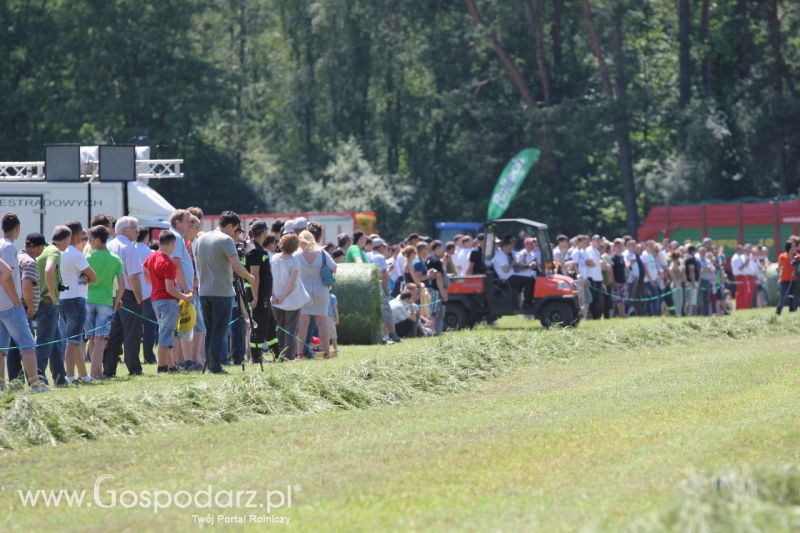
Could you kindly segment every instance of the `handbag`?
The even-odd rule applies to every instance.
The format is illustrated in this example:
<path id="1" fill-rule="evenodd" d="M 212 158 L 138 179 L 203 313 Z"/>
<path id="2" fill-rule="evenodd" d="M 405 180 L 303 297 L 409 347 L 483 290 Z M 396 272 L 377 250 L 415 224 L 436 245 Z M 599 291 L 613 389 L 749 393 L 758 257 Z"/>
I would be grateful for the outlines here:
<path id="1" fill-rule="evenodd" d="M 335 284 L 336 280 L 333 272 L 328 265 L 329 254 L 323 250 L 322 253 L 322 265 L 320 271 L 321 277 L 323 282 L 326 286 L 330 288 Z"/>

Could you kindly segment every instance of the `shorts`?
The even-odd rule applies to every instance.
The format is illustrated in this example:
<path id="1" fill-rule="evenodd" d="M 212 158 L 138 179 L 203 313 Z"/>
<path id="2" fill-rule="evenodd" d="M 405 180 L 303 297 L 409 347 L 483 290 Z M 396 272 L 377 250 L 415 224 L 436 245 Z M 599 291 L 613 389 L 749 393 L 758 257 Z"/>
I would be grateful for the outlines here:
<path id="1" fill-rule="evenodd" d="M 685 305 L 693 306 L 697 306 L 698 296 L 698 287 L 687 284 L 684 290 Z"/>
<path id="2" fill-rule="evenodd" d="M 85 335 L 85 327 L 87 315 L 86 303 L 86 299 L 81 297 L 76 297 L 63 300 L 60 303 L 60 312 L 64 320 L 66 328 L 66 342 L 69 344 L 83 344 Z"/>
<path id="3" fill-rule="evenodd" d="M 615 304 L 621 302 L 625 302 L 628 298 L 629 294 L 628 289 L 628 285 L 625 283 L 613 283 L 611 289 L 612 299 Z"/>
<path id="4" fill-rule="evenodd" d="M 153 309 L 158 321 L 159 332 L 158 333 L 158 348 L 173 348 L 173 336 L 175 335 L 179 317 L 179 304 L 177 300 L 171 299 L 160 300 L 152 301 Z"/>
<path id="5" fill-rule="evenodd" d="M 24 307 L 20 304 L 19 306 L 10 308 L 0 312 L 0 351 L 7 351 L 10 347 L 12 338 L 21 351 L 35 348 L 36 343 L 31 332 L 31 327 L 28 321 Z"/>
<path id="6" fill-rule="evenodd" d="M 105 338 L 109 336 L 114 314 L 114 310 L 112 306 L 102 304 L 90 303 L 86 303 L 85 307 L 86 311 L 86 317 L 84 326 L 86 338 L 90 338 L 94 337 Z"/>
<path id="7" fill-rule="evenodd" d="M 195 326 L 193 332 L 194 334 L 205 333 L 207 330 L 204 321 L 201 303 L 200 302 L 200 297 L 196 294 L 194 294 L 192 300 L 193 305 L 196 311 L 196 319 Z"/>
<path id="8" fill-rule="evenodd" d="M 337 335 L 336 326 L 334 322 L 334 317 L 328 315 L 327 326 L 330 341 L 337 340 Z"/>
<path id="9" fill-rule="evenodd" d="M 383 298 L 381 306 L 381 322 L 385 325 L 390 326 L 394 326 L 394 320 L 390 305 L 389 303 L 391 298 L 387 296 Z"/>

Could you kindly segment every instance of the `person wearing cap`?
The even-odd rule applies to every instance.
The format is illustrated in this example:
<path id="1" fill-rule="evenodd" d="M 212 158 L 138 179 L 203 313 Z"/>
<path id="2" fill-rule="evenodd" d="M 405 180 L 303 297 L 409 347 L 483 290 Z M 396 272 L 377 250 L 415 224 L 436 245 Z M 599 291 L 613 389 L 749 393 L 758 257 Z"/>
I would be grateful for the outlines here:
<path id="1" fill-rule="evenodd" d="M 363 247 L 366 242 L 366 236 L 363 231 L 358 230 L 353 233 L 352 244 L 346 249 L 346 263 L 369 263 L 363 249 Z"/>
<path id="2" fill-rule="evenodd" d="M 283 235 L 292 233 L 296 233 L 295 228 L 295 221 L 294 219 L 290 219 L 285 222 L 282 227 L 281 234 Z"/>
<path id="3" fill-rule="evenodd" d="M 37 371 L 35 345 L 29 320 L 26 316 L 26 311 L 20 298 L 23 294 L 18 256 L 14 241 L 20 236 L 21 224 L 16 214 L 8 213 L 2 217 L 3 238 L 0 242 L 0 349 L 14 345 L 19 347 L 13 359 L 9 359 L 9 379 L 15 379 L 19 374 L 19 366 L 23 367 L 31 389 L 36 392 L 43 392 L 48 390 L 41 382 Z M 0 391 L 5 389 L 6 351 L 0 351 Z"/>
<path id="4" fill-rule="evenodd" d="M 304 217 L 298 217 L 293 220 L 293 224 L 294 232 L 299 235 L 301 231 L 308 229 L 309 221 Z"/>
<path id="5" fill-rule="evenodd" d="M 276 323 L 270 300 L 272 295 L 272 286 L 273 282 L 269 254 L 264 245 L 269 235 L 267 224 L 261 220 L 257 220 L 250 225 L 250 238 L 245 249 L 245 267 L 255 278 L 248 291 L 253 314 L 253 319 L 258 326 L 251 331 L 250 347 L 253 363 L 261 363 L 264 350 L 271 350 L 276 360 L 279 356 Z"/>

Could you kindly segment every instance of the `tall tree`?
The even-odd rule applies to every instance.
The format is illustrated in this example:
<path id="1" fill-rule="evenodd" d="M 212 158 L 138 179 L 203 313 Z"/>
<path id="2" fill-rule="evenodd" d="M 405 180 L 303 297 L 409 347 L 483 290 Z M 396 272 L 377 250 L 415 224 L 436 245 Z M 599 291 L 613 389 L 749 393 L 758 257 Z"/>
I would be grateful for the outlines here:
<path id="1" fill-rule="evenodd" d="M 614 109 L 614 127 L 617 145 L 617 155 L 623 183 L 625 209 L 626 213 L 626 229 L 630 234 L 635 235 L 638 229 L 638 213 L 630 137 L 630 126 L 626 100 L 625 99 L 627 86 L 624 71 L 623 11 L 617 2 L 612 2 L 613 16 L 613 31 L 614 53 L 616 65 L 616 95 L 612 87 L 611 79 L 599 35 L 594 22 L 589 0 L 582 0 L 583 16 L 588 31 L 593 52 L 596 58 L 599 72 L 604 90 Z"/>
<path id="2" fill-rule="evenodd" d="M 711 4 L 710 0 L 702 0 L 700 27 L 700 41 L 703 45 L 702 64 L 702 85 L 705 96 L 709 96 L 711 91 L 711 56 L 709 48 L 710 26 L 710 14 Z"/>
<path id="3" fill-rule="evenodd" d="M 533 111 L 536 104 L 532 92 L 520 70 L 497 38 L 490 36 L 493 48 L 498 57 L 505 67 L 518 90 L 525 107 Z M 543 154 L 550 171 L 551 181 L 557 189 L 562 181 L 561 170 L 551 144 L 549 132 L 542 122 L 534 119 L 538 140 L 541 144 Z M 484 29 L 485 25 L 479 10 L 474 0 L 465 0 L 468 11 L 475 26 L 480 29 Z"/>
<path id="4" fill-rule="evenodd" d="M 690 40 L 691 30 L 691 11 L 690 0 L 678 0 L 679 34 L 679 108 L 684 109 L 689 105 L 691 97 L 691 77 L 692 73 L 691 56 L 691 44 Z"/>
<path id="5" fill-rule="evenodd" d="M 551 95 L 550 76 L 543 48 L 544 32 L 541 9 L 541 0 L 531 0 L 532 4 L 535 38 L 535 43 L 537 64 L 542 87 L 544 102 L 545 106 L 551 106 Z"/>

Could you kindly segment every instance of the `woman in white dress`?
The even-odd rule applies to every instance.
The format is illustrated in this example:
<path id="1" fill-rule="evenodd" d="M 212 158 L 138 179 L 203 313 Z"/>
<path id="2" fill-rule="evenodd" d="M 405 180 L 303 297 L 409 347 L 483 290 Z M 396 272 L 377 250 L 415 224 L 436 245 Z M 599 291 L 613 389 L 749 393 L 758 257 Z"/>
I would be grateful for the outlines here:
<path id="1" fill-rule="evenodd" d="M 295 256 L 299 261 L 302 282 L 311 299 L 302 307 L 298 328 L 298 342 L 297 353 L 302 355 L 306 335 L 311 317 L 314 317 L 319 330 L 320 346 L 325 359 L 329 358 L 330 352 L 330 338 L 328 324 L 329 291 L 322 278 L 321 272 L 324 261 L 332 272 L 336 272 L 336 264 L 316 241 L 313 234 L 304 229 L 299 235 L 299 249 L 295 252 Z"/>
<path id="2" fill-rule="evenodd" d="M 273 293 L 271 301 L 277 324 L 277 333 L 279 344 L 283 359 L 293 360 L 296 356 L 295 349 L 297 345 L 294 339 L 298 336 L 298 324 L 302 307 L 308 302 L 309 297 L 300 277 L 300 261 L 293 255 L 298 247 L 298 237 L 292 233 L 282 236 L 279 245 L 280 252 L 273 255 L 270 262 L 273 279 Z"/>

